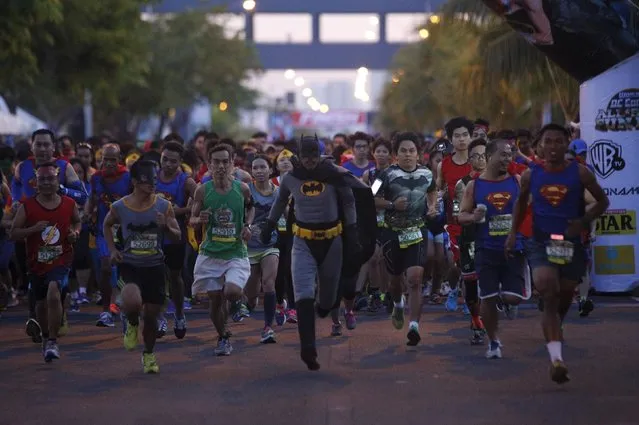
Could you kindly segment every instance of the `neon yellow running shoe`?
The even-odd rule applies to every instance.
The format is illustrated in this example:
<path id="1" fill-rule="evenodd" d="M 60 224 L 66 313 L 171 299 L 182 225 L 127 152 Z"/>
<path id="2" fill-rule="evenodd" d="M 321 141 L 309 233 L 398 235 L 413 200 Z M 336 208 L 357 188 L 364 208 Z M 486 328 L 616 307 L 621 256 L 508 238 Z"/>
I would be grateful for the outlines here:
<path id="1" fill-rule="evenodd" d="M 132 325 L 131 323 L 127 323 L 126 330 L 123 339 L 125 349 L 129 351 L 133 351 L 137 347 L 138 343 L 138 331 L 139 325 Z"/>
<path id="2" fill-rule="evenodd" d="M 142 358 L 143 370 L 145 374 L 151 374 L 149 373 L 155 374 L 159 373 L 159 366 L 157 363 L 154 353 L 143 353 Z"/>

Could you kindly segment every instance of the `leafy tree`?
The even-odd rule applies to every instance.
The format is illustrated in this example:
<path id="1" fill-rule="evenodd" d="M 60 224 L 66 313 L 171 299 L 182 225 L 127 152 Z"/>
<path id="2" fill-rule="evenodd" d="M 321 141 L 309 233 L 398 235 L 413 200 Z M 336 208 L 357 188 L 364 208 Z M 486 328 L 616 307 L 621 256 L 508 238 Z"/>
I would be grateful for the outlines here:
<path id="1" fill-rule="evenodd" d="M 208 16 L 220 11 L 212 11 L 208 14 L 201 11 L 187 11 L 176 15 L 160 17 L 152 22 L 145 23 L 147 35 L 145 41 L 147 48 L 148 70 L 143 81 L 124 87 L 120 94 L 118 111 L 112 110 L 110 115 L 120 115 L 120 121 L 132 122 L 137 117 L 152 114 L 161 115 L 163 124 L 168 120 L 170 110 L 188 107 L 197 101 L 206 100 L 215 105 L 225 101 L 229 108 L 224 113 L 230 117 L 237 116 L 239 109 L 252 106 L 257 93 L 243 85 L 251 74 L 259 68 L 256 53 L 238 34 L 230 38 L 225 36 L 224 23 L 214 23 Z M 129 130 L 134 131 L 135 126 L 129 125 Z"/>
<path id="2" fill-rule="evenodd" d="M 34 0 L 30 1 L 14 0 L 6 0 L 0 3 L 0 50 L 0 90 L 8 90 L 27 84 L 32 84 L 39 71 L 38 62 L 34 48 L 37 43 L 52 44 L 51 35 L 41 30 L 46 26 L 53 24 L 58 24 L 63 21 L 61 1 L 55 0 Z"/>
<path id="3" fill-rule="evenodd" d="M 520 123 L 528 120 L 525 113 L 526 99 L 521 96 L 515 85 L 506 81 L 496 81 L 489 90 L 479 83 L 482 72 L 478 57 L 482 29 L 476 28 L 472 31 L 460 31 L 458 27 L 444 21 L 440 23 L 428 25 L 429 37 L 424 41 L 410 45 L 400 50 L 395 59 L 392 67 L 393 77 L 384 90 L 378 124 L 385 129 L 399 128 L 420 131 L 439 128 L 450 117 L 458 115 L 489 118 L 497 126 L 501 122 L 513 122 Z"/>
<path id="4" fill-rule="evenodd" d="M 2 42 L 13 46 L 9 54 L 1 57 L 11 63 L 7 71 L 0 74 L 0 91 L 12 101 L 19 104 L 48 122 L 51 127 L 60 128 L 78 113 L 86 89 L 91 90 L 96 98 L 108 103 L 117 102 L 117 88 L 135 81 L 139 81 L 146 69 L 144 45 L 140 36 L 143 24 L 140 20 L 140 9 L 150 0 L 112 0 L 108 1 L 90 0 L 11 0 L 0 5 L 0 18 L 11 30 Z"/>

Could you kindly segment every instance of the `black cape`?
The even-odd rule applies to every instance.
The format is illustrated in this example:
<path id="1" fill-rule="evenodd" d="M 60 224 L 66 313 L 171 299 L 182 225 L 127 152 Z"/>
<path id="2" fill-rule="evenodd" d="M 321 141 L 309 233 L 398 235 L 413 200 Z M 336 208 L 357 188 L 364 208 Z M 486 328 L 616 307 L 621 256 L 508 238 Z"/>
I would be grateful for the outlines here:
<path id="1" fill-rule="evenodd" d="M 301 166 L 297 159 L 293 158 L 292 162 L 294 167 L 290 174 L 301 180 L 315 180 L 338 187 L 349 186 L 352 190 L 355 201 L 356 219 L 358 240 L 361 248 L 360 258 L 355 258 L 345 250 L 343 254 L 342 274 L 347 278 L 359 272 L 361 266 L 370 260 L 376 250 L 377 230 L 377 214 L 373 195 L 371 189 L 347 170 L 337 166 L 331 161 L 327 159 L 323 159 L 314 170 L 308 170 Z M 294 211 L 294 204 L 292 200 L 286 225 L 291 226 L 295 222 Z M 344 222 L 344 213 L 341 200 L 338 200 L 339 218 Z M 287 231 L 291 232 L 290 226 Z"/>

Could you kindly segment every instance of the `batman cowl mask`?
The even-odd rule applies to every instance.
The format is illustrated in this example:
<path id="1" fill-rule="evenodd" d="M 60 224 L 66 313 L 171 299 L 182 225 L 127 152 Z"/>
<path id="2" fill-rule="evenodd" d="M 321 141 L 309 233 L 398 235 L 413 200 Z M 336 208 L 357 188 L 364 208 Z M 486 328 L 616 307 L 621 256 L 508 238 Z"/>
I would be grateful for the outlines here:
<path id="1" fill-rule="evenodd" d="M 302 136 L 299 147 L 299 156 L 302 158 L 320 158 L 320 146 L 319 141 L 315 135 L 314 137 L 308 136 Z"/>

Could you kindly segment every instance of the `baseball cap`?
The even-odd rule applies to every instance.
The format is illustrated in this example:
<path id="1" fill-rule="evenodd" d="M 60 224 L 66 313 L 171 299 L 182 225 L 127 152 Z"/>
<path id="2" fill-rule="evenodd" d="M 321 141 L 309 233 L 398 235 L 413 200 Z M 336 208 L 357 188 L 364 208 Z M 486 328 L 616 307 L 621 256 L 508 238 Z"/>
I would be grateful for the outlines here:
<path id="1" fill-rule="evenodd" d="M 580 155 L 586 153 L 588 148 L 587 144 L 584 140 L 580 139 L 574 139 L 570 144 L 568 150 L 575 153 L 576 155 Z"/>

